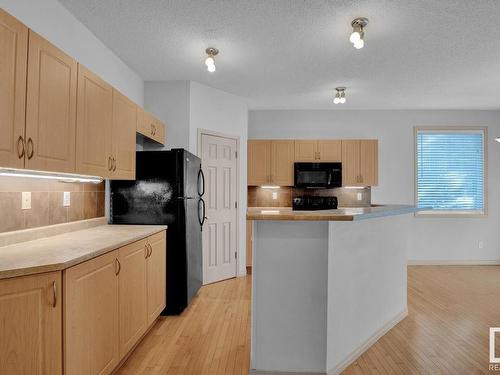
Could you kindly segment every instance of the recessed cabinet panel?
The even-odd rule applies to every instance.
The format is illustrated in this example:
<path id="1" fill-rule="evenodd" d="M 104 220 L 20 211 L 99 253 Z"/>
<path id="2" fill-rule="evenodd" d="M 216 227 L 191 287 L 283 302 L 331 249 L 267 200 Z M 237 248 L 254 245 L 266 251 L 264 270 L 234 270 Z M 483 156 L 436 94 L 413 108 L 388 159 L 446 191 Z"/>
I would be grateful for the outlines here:
<path id="1" fill-rule="evenodd" d="M 271 183 L 271 141 L 263 140 L 250 140 L 248 143 L 248 185 L 255 186 L 269 184 Z"/>
<path id="2" fill-rule="evenodd" d="M 378 141 L 374 140 L 361 140 L 360 147 L 360 167 L 361 183 L 365 186 L 374 186 L 378 185 Z"/>
<path id="3" fill-rule="evenodd" d="M 111 145 L 112 117 L 113 104 L 112 106 L 113 88 L 83 66 L 79 64 L 78 71 L 78 90 L 77 111 L 76 166 L 77 172 L 81 174 L 94 175 L 106 177 L 110 175 L 112 166 L 111 159 L 112 149 Z"/>
<path id="4" fill-rule="evenodd" d="M 75 148 L 77 76 L 77 62 L 30 29 L 29 39 L 26 121 L 26 152 L 25 167 L 29 169 L 63 172 L 75 172 Z"/>
<path id="5" fill-rule="evenodd" d="M 318 140 L 318 157 L 320 162 L 341 162 L 342 158 L 342 140 Z"/>
<path id="6" fill-rule="evenodd" d="M 318 148 L 317 150 L 318 142 L 315 140 L 295 140 L 295 162 L 316 162 L 318 155 Z"/>
<path id="7" fill-rule="evenodd" d="M 126 97 L 116 90 L 113 90 L 113 111 L 112 130 L 113 166 L 113 172 L 111 176 L 112 179 L 132 180 L 135 179 L 135 171 L 136 139 L 135 135 L 137 123 L 137 106 Z"/>
<path id="8" fill-rule="evenodd" d="M 0 280 L 0 320 L 1 328 L 0 351 L 0 374 L 58 375 L 62 373 L 62 329 L 61 272 L 53 272 L 44 274 Z"/>
<path id="9" fill-rule="evenodd" d="M 151 248 L 147 263 L 147 324 L 150 325 L 158 316 L 166 306 L 166 232 L 161 232 L 150 237 L 149 241 Z"/>
<path id="10" fill-rule="evenodd" d="M 24 168 L 24 160 L 25 112 L 26 94 L 26 76 L 28 49 L 28 28 L 0 8 L 0 132 L 0 167 Z"/>
<path id="11" fill-rule="evenodd" d="M 294 141 L 282 140 L 273 140 L 271 143 L 271 184 L 281 186 L 294 186 Z"/>
<path id="12" fill-rule="evenodd" d="M 378 185 L 378 140 L 342 140 L 342 174 L 343 186 L 374 186 Z"/>

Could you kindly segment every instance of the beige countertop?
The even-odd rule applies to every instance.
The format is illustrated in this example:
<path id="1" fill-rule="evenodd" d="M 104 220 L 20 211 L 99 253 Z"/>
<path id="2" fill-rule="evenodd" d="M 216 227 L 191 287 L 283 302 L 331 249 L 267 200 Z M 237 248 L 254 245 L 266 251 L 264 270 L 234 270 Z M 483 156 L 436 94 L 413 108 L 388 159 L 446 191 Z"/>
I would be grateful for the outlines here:
<path id="1" fill-rule="evenodd" d="M 290 207 L 284 208 L 275 208 L 249 207 L 247 211 L 247 220 L 268 220 L 273 221 L 277 220 L 294 221 L 354 221 L 386 216 L 401 215 L 415 212 L 419 210 L 413 206 L 407 205 L 375 205 L 371 207 L 355 208 L 340 208 L 333 210 L 303 211 L 293 211 Z"/>
<path id="2" fill-rule="evenodd" d="M 0 279 L 46 272 L 62 270 L 98 256 L 167 229 L 167 226 L 159 225 L 100 225 L 94 227 L 18 243 L 0 247 Z"/>

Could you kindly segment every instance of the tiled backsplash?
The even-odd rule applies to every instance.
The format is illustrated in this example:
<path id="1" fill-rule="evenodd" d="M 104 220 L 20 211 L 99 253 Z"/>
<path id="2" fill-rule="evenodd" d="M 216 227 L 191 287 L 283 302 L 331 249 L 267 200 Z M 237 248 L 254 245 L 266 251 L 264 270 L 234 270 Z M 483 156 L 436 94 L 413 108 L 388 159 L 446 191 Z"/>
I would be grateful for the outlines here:
<path id="1" fill-rule="evenodd" d="M 49 180 L 17 177 L 0 177 L 0 232 L 4 232 L 70 222 L 104 216 L 105 197 L 104 188 L 104 182 L 99 184 L 87 183 L 67 183 Z M 21 202 L 22 192 L 31 192 L 31 209 L 21 210 Z M 63 192 L 70 192 L 70 206 L 63 206 Z"/>
<path id="2" fill-rule="evenodd" d="M 339 207 L 367 207 L 371 205 L 371 190 L 369 187 L 356 189 L 346 188 L 324 189 L 298 189 L 290 187 L 282 187 L 278 189 L 264 189 L 260 187 L 248 187 L 248 207 L 292 207 L 292 200 L 294 196 L 305 196 L 309 195 L 324 196 L 337 196 Z M 277 199 L 273 199 L 273 192 L 277 193 Z M 361 200 L 358 200 L 357 193 L 361 193 Z"/>

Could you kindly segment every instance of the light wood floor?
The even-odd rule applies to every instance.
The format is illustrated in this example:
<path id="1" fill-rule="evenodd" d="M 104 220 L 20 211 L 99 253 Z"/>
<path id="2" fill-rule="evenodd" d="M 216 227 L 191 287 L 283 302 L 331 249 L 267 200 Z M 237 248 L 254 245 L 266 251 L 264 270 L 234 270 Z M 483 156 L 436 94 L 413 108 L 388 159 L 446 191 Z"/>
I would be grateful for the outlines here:
<path id="1" fill-rule="evenodd" d="M 408 298 L 409 316 L 384 336 L 345 371 L 343 375 L 372 374 L 376 375 L 395 374 L 488 374 L 488 339 L 490 326 L 500 326 L 500 266 L 473 266 L 461 267 L 439 266 L 413 266 L 408 268 Z M 162 318 L 143 341 L 118 373 L 123 374 L 174 374 L 179 375 L 232 374 L 247 374 L 249 366 L 249 340 L 251 277 L 235 279 L 203 287 L 191 306 L 179 317 Z M 500 358 L 500 349 L 497 354 Z"/>

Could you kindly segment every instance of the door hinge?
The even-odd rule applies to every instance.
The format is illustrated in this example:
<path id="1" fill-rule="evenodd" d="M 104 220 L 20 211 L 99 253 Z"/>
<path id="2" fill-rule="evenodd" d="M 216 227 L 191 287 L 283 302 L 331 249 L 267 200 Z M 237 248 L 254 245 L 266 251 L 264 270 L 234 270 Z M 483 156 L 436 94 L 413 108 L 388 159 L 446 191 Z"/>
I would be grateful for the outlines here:
<path id="1" fill-rule="evenodd" d="M 234 255 L 235 253 L 235 259 L 237 259 L 237 252 L 235 251 Z"/>
<path id="2" fill-rule="evenodd" d="M 235 202 L 235 208 L 237 208 L 237 202 Z"/>
<path id="3" fill-rule="evenodd" d="M 235 151 L 235 157 L 237 160 L 238 155 L 237 151 Z"/>

